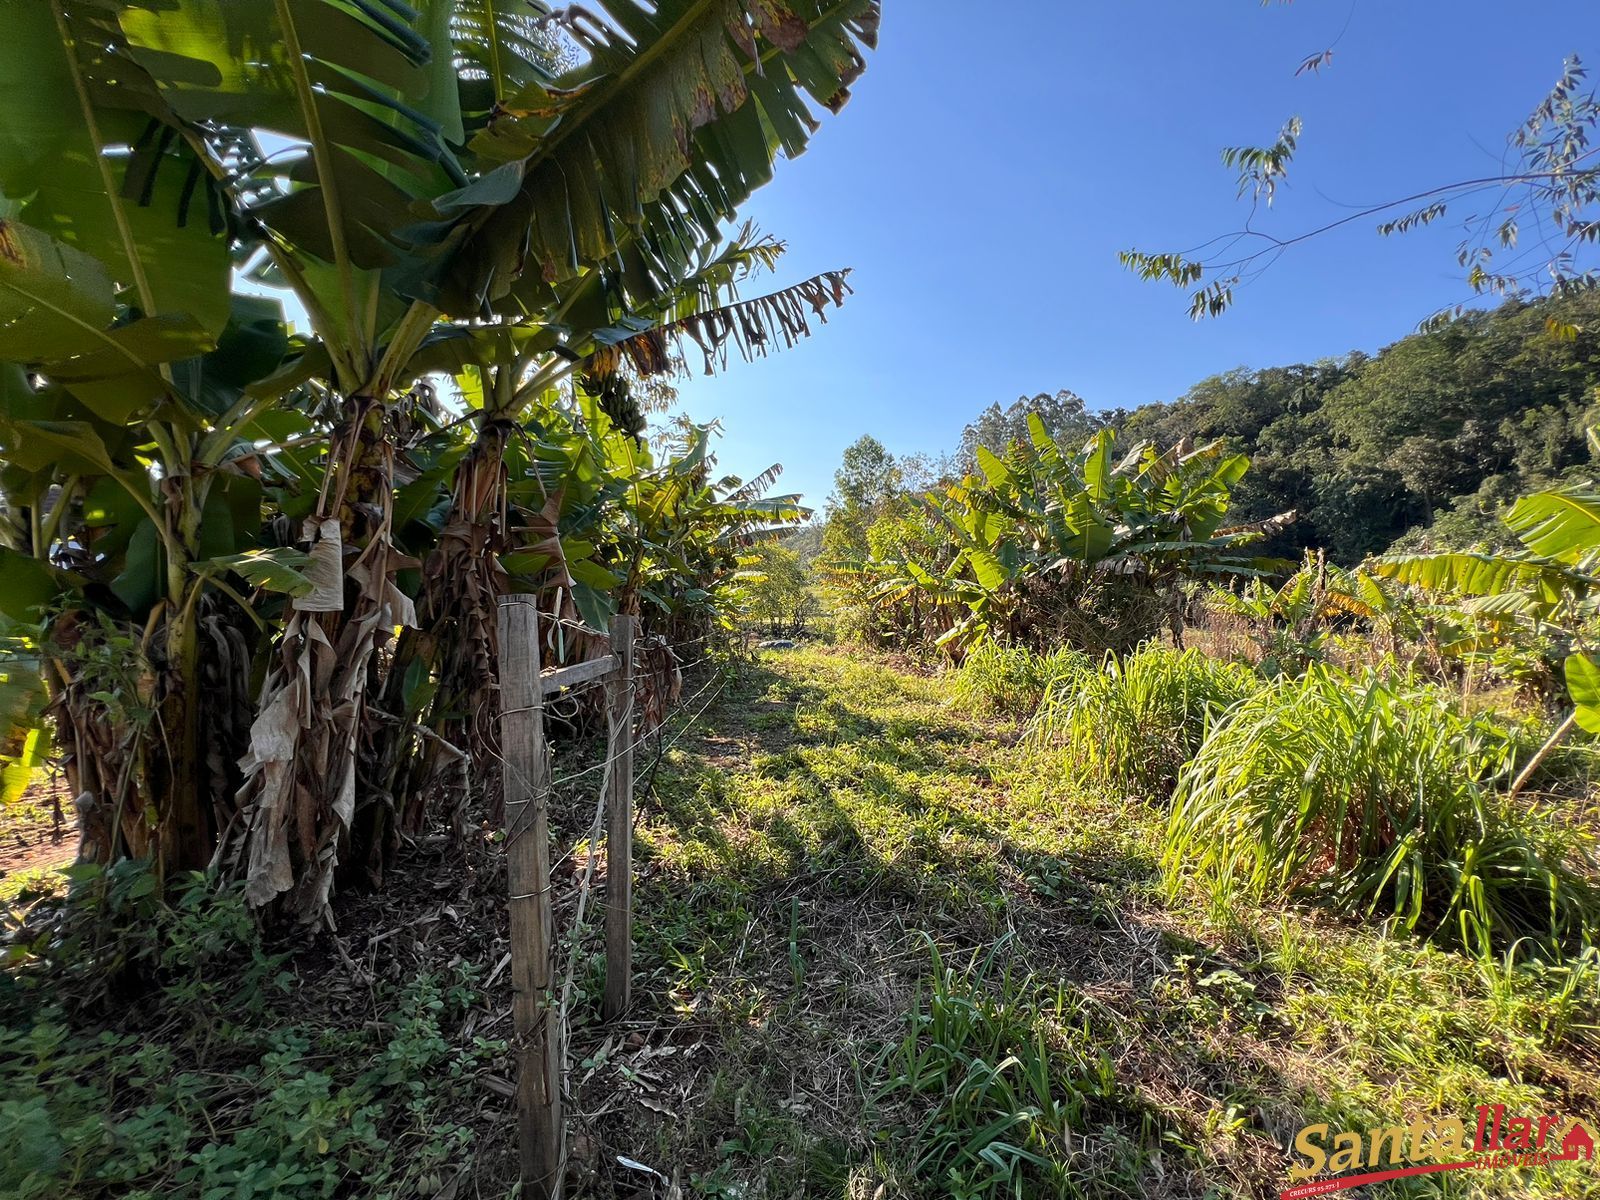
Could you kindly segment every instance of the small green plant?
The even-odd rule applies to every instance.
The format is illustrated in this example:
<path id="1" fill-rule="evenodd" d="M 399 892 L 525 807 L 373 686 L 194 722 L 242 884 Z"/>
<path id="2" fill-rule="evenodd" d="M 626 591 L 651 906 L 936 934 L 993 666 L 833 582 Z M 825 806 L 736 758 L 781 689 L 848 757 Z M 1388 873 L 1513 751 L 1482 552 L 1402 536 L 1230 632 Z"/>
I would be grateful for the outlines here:
<path id="1" fill-rule="evenodd" d="M 1084 1183 L 1075 1173 L 1070 1147 L 1089 1129 L 1116 1137 L 1099 1108 L 1116 1097 L 1114 1070 L 1108 1058 L 1092 1051 L 1084 1018 L 1066 989 L 1042 994 L 1032 978 L 1015 976 L 1001 961 L 1008 943 L 1005 938 L 959 970 L 948 965 L 930 940 L 932 973 L 910 1012 L 904 1037 L 886 1058 L 887 1081 L 875 1101 L 905 1115 L 907 1123 L 881 1137 L 884 1151 L 904 1165 L 903 1176 L 917 1181 L 924 1194 L 978 1200 L 1076 1196 Z M 1138 1153 L 1128 1148 L 1122 1166 L 1131 1178 L 1138 1165 Z"/>
<path id="2" fill-rule="evenodd" d="M 384 994 L 384 1019 L 360 1030 L 318 1028 L 310 1024 L 271 1026 L 233 997 L 207 997 L 184 1012 L 194 1020 L 188 1036 L 202 1047 L 114 1031 L 86 1033 L 58 1008 L 39 1008 L 28 1025 L 0 1024 L 0 1136 L 8 1151 L 0 1160 L 0 1194 L 25 1200 L 114 1195 L 146 1200 L 186 1197 L 255 1200 L 345 1195 L 352 1177 L 365 1183 L 364 1195 L 435 1195 L 469 1149 L 472 1133 L 449 1116 L 484 1061 L 504 1052 L 505 1043 L 476 1038 L 470 1047 L 452 1048 L 443 1025 L 478 1000 L 468 987 L 445 988 L 440 980 L 423 976 Z M 185 1069 L 200 1049 L 226 1069 Z M 169 990 L 158 999 L 174 1007 L 185 998 Z"/>
<path id="3" fill-rule="evenodd" d="M 171 881 L 167 897 L 148 859 L 122 859 L 108 866 L 80 862 L 59 871 L 68 881 L 67 895 L 42 901 L 23 918 L 13 915 L 7 966 L 18 994 L 38 993 L 68 1010 L 87 1011 L 114 1007 L 144 993 L 162 989 L 175 1002 L 186 1006 L 204 999 L 225 997 L 260 1006 L 284 959 L 263 953 L 258 928 L 245 903 L 241 887 L 221 888 L 206 874 L 193 871 Z"/>
<path id="4" fill-rule="evenodd" d="M 1214 1028 L 1232 1024 L 1259 1032 L 1270 1031 L 1274 1017 L 1272 1008 L 1258 996 L 1256 984 L 1230 967 L 1217 967 L 1208 970 L 1205 963 L 1194 955 L 1181 953 L 1173 961 L 1174 974 L 1156 979 L 1151 993 L 1163 1008 L 1178 1012 L 1195 1028 Z"/>
<path id="5" fill-rule="evenodd" d="M 1600 994 L 1600 949 L 1592 946 L 1558 964 L 1540 960 L 1518 941 L 1497 956 L 1484 956 L 1477 964 L 1491 1027 L 1531 1041 L 1536 1051 L 1546 1045 L 1559 1045 L 1578 1029 L 1592 1034 L 1593 998 Z"/>
<path id="6" fill-rule="evenodd" d="M 1213 659 L 1197 651 L 1177 651 L 1149 643 L 1126 657 L 1108 656 L 1100 670 L 1085 673 L 1064 687 L 1052 687 L 1040 707 L 1029 737 L 1038 745 L 1060 745 L 1077 767 L 1094 780 L 1151 798 L 1168 792 L 1183 764 L 1194 754 L 1211 722 L 1233 705 L 1260 690 L 1261 680 L 1249 667 Z"/>
<path id="7" fill-rule="evenodd" d="M 982 642 L 971 651 L 952 679 L 951 694 L 954 704 L 976 713 L 990 715 L 1030 716 L 1052 689 L 1070 690 L 1080 678 L 1094 669 L 1092 659 L 1068 647 L 1049 654 L 1041 654 L 1022 646 L 1005 646 L 992 642 Z"/>
<path id="8" fill-rule="evenodd" d="M 1179 781 L 1167 834 L 1164 864 L 1171 881 L 1193 872 L 1223 891 L 1239 888 L 1253 897 L 1306 897 L 1353 916 L 1394 916 L 1404 928 L 1483 951 L 1525 937 L 1550 948 L 1589 942 L 1600 908 L 1593 872 L 1592 841 L 1570 828 L 1558 828 L 1537 810 L 1507 798 L 1503 791 L 1532 746 L 1484 714 L 1468 717 L 1438 689 L 1314 667 L 1300 680 L 1284 681 L 1244 702 L 1210 735 Z"/>

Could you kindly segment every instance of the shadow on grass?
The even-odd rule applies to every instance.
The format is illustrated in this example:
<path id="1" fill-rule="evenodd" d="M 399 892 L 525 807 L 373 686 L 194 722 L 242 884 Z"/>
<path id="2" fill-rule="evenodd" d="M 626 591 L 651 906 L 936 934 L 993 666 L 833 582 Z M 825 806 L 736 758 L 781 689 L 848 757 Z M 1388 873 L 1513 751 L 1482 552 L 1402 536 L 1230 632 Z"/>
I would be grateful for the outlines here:
<path id="1" fill-rule="evenodd" d="M 644 936 L 681 1004 L 689 994 L 742 1050 L 741 1079 L 762 1079 L 774 1106 L 813 1102 L 795 1067 L 847 1055 L 857 1089 L 829 1099 L 845 1115 L 829 1136 L 864 1153 L 858 1134 L 875 1123 L 867 1098 L 929 967 L 924 933 L 956 964 L 1005 940 L 1005 957 L 1043 993 L 1062 988 L 1083 1015 L 1082 1030 L 1059 1029 L 1104 1057 L 1115 1079 L 1112 1121 L 1143 1157 L 1142 1195 L 1266 1196 L 1283 1185 L 1293 1133 L 1311 1120 L 1360 1107 L 1350 1100 L 1319 1101 L 1306 1065 L 1328 1051 L 1290 1019 L 1284 979 L 1233 934 L 1202 932 L 1155 887 L 1162 814 L 1150 805 L 1072 788 L 1067 764 L 1046 758 L 1019 762 L 1004 735 L 943 708 L 934 685 L 813 658 L 752 670 L 663 772 L 658 811 L 643 832 L 652 873 L 640 895 L 660 918 Z M 1094 1195 L 1117 1195 L 1111 1163 L 1090 1167 Z M 1358 1046 L 1343 1072 L 1358 1083 L 1371 1069 Z M 1327 1090 L 1336 1098 L 1344 1081 L 1330 1077 Z"/>
<path id="2" fill-rule="evenodd" d="M 944 707 L 936 685 L 840 658 L 810 654 L 749 669 L 665 764 L 641 830 L 640 951 L 642 1006 L 668 1038 L 715 1047 L 716 1068 L 683 1081 L 676 1125 L 645 1113 L 604 1135 L 621 1153 L 649 1138 L 708 1193 L 789 1196 L 873 1195 L 880 1165 L 888 1195 L 941 1195 L 940 1181 L 906 1177 L 906 1140 L 894 1130 L 918 1128 L 933 1109 L 885 1113 L 872 1102 L 930 971 L 929 940 L 960 967 L 998 945 L 1035 996 L 1065 995 L 1078 1024 L 1041 1021 L 1111 1073 L 1105 1102 L 1067 1154 L 1087 1196 L 1271 1196 L 1283 1187 L 1293 1132 L 1316 1119 L 1356 1122 L 1362 1108 L 1384 1112 L 1393 1104 L 1351 1099 L 1347 1087 L 1386 1073 L 1357 1043 L 1339 1063 L 1340 1046 L 1295 1023 L 1287 992 L 1307 985 L 1277 974 L 1271 947 L 1204 930 L 1155 886 L 1162 814 L 1146 803 L 1073 790 L 1066 763 L 1017 759 L 1006 729 L 981 726 Z"/>
<path id="3" fill-rule="evenodd" d="M 1158 871 L 1154 847 L 1127 833 L 1128 814 L 1111 810 L 1074 815 L 1069 800 L 1045 794 L 1017 800 L 1005 779 L 1014 750 L 994 731 L 942 708 L 927 681 L 889 677 L 864 693 L 809 674 L 819 668 L 807 662 L 802 674 L 761 664 L 751 668 L 664 771 L 654 798 L 659 812 L 643 831 L 641 857 L 655 869 L 648 887 L 662 898 L 692 899 L 711 925 L 721 925 L 718 907 L 759 908 L 796 898 L 850 898 L 894 910 L 907 929 L 951 934 L 970 944 L 993 938 L 1018 919 L 1027 922 L 1052 969 L 1067 979 L 1092 978 L 1108 968 L 1087 950 L 1118 931 L 1127 893 L 1151 887 Z M 1072 846 L 1052 830 L 1073 826 Z"/>

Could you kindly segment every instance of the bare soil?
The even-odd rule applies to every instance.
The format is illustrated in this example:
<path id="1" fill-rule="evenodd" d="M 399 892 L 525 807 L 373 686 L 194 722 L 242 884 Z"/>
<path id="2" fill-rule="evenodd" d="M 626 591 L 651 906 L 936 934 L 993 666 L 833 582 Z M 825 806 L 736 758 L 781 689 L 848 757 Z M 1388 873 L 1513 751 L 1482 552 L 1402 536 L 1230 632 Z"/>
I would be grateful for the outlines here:
<path id="1" fill-rule="evenodd" d="M 8 882 L 70 863 L 76 855 L 78 842 L 77 832 L 71 819 L 71 805 L 64 780 L 57 774 L 47 775 L 40 773 L 16 805 L 0 809 L 0 895 L 9 894 Z"/>

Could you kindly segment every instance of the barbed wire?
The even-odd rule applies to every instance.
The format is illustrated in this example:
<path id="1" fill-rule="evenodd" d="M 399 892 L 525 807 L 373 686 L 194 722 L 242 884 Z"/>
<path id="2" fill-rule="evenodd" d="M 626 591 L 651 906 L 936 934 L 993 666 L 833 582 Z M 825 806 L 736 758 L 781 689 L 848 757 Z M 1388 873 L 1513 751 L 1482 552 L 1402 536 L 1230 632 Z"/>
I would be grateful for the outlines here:
<path id="1" fill-rule="evenodd" d="M 497 608 L 530 607 L 536 609 L 541 629 L 556 626 L 578 632 L 591 639 L 606 639 L 609 635 L 608 631 L 595 629 L 582 621 L 542 611 L 531 597 L 500 597 Z M 723 636 L 726 631 L 712 630 L 696 638 L 672 642 L 662 634 L 649 635 L 649 637 L 667 642 L 672 649 L 696 645 Z"/>
<path id="2" fill-rule="evenodd" d="M 589 908 L 594 889 L 596 850 L 604 831 L 607 803 L 618 762 L 656 740 L 657 750 L 650 772 L 652 777 L 663 756 L 693 730 L 713 704 L 719 700 L 733 679 L 733 671 L 715 669 L 701 686 L 656 728 L 636 734 L 637 676 L 631 678 L 620 720 L 608 711 L 608 730 L 604 759 L 581 770 L 548 781 L 544 789 L 546 796 L 599 772 L 601 780 L 587 839 L 575 838 L 570 849 L 551 864 L 542 888 L 532 893 L 507 897 L 512 902 L 550 895 L 557 870 L 575 856 L 580 844 L 588 847 L 570 930 L 566 965 L 557 996 L 554 1017 L 562 1090 L 571 1076 L 571 1032 L 569 1019 L 578 963 L 588 932 Z M 506 852 L 532 829 L 538 795 L 531 778 L 497 750 L 494 756 L 528 798 L 519 802 L 515 817 L 508 816 Z M 665 641 L 679 675 L 717 657 L 709 652 L 686 664 L 677 657 L 679 649 L 711 640 L 713 633 L 675 647 Z M 575 717 L 581 695 L 608 682 L 604 677 L 577 685 L 569 696 Z M 669 742 L 665 740 L 665 727 L 703 698 L 704 702 L 685 720 Z M 561 1139 L 559 1174 L 564 1172 L 569 1152 L 567 1139 Z M 547 710 L 552 706 L 542 698 L 524 711 Z M 609 881 L 612 870 L 610 840 L 606 845 Z M 636 769 L 629 781 L 630 794 L 640 778 Z"/>
<path id="3" fill-rule="evenodd" d="M 647 746 L 653 735 L 658 748 L 649 772 L 653 775 L 664 755 L 692 731 L 726 690 L 735 675 L 730 669 L 714 670 L 703 684 L 655 729 L 636 733 L 639 692 L 636 675 L 630 679 L 620 717 L 608 710 L 608 727 L 604 759 L 583 769 L 546 782 L 545 797 L 599 772 L 601 779 L 587 838 L 575 838 L 570 849 L 551 864 L 541 888 L 529 894 L 508 896 L 509 903 L 552 894 L 556 873 L 585 844 L 588 850 L 577 890 L 576 908 L 569 928 L 567 958 L 553 1013 L 560 1086 L 564 1093 L 572 1076 L 570 1015 L 578 963 L 589 933 L 589 908 L 594 889 L 597 848 L 604 830 L 607 806 L 617 766 L 624 758 Z M 519 802 L 514 816 L 508 813 L 506 853 L 533 827 L 539 795 L 528 775 L 497 750 L 495 756 L 527 798 Z M 703 698 L 704 702 L 685 720 L 669 742 L 665 740 L 665 727 Z M 608 683 L 603 679 L 585 681 L 572 691 L 573 713 L 583 693 Z M 676 649 L 671 647 L 678 675 L 716 657 L 708 652 L 688 665 L 677 660 Z M 561 1138 L 557 1176 L 564 1172 L 570 1149 L 567 1139 Z M 606 840 L 608 883 L 613 877 L 612 845 Z M 628 781 L 631 796 L 639 777 L 636 769 Z M 542 698 L 532 709 L 549 708 Z"/>
<path id="4" fill-rule="evenodd" d="M 637 751 L 648 747 L 653 736 L 659 740 L 661 736 L 659 729 L 641 734 L 613 752 L 608 740 L 607 757 L 585 768 L 560 777 L 553 776 L 544 786 L 549 792 L 564 789 L 576 782 L 600 772 L 608 771 L 624 752 Z M 531 830 L 532 808 L 531 799 L 519 803 L 519 811 L 507 826 L 505 843 L 508 850 Z M 534 779 L 508 760 L 502 752 L 496 752 L 494 757 L 504 771 L 510 772 L 515 783 L 531 794 L 535 789 Z M 658 751 L 657 758 L 678 744 L 721 694 L 721 689 L 703 705 L 676 735 Z M 702 686 L 686 700 L 680 700 L 677 707 L 680 711 L 691 705 L 719 682 L 725 687 L 730 677 L 727 671 L 719 671 L 712 674 Z M 603 685 L 603 681 L 589 681 L 579 686 L 586 689 Z M 571 857 L 570 852 L 552 864 L 552 871 Z M 516 711 L 534 711 L 542 706 L 536 705 Z M 715 656 L 707 655 L 696 661 L 706 661 Z M 630 717 L 634 704 L 630 701 Z"/>
<path id="5" fill-rule="evenodd" d="M 567 775 L 552 779 L 550 786 L 552 790 L 566 786 L 608 767 L 618 756 L 613 756 Z M 724 676 L 722 672 L 713 675 L 694 693 L 686 700 L 679 700 L 678 707 L 680 711 L 692 704 L 702 696 Z M 652 736 L 659 736 L 659 729 L 644 733 L 626 747 L 627 750 L 636 751 L 648 746 Z M 696 720 L 707 710 L 704 705 L 692 720 Z M 671 714 L 668 719 L 673 719 L 677 714 Z"/>

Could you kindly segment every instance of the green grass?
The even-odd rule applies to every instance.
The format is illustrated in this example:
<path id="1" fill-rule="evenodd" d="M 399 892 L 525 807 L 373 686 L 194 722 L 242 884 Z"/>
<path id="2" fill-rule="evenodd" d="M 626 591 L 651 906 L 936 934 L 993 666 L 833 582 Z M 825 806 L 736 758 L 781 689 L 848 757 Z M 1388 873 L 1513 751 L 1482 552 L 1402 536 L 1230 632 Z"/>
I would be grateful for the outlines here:
<path id="1" fill-rule="evenodd" d="M 1284 1188 L 1293 1132 L 1316 1120 L 1361 1130 L 1493 1104 L 1600 1119 L 1600 969 L 1592 956 L 1552 966 L 1520 950 L 1482 961 L 1385 927 L 1245 894 L 1224 907 L 1195 879 L 1164 879 L 1165 797 L 1107 783 L 1065 749 L 1020 741 L 1017 721 L 979 717 L 951 698 L 952 680 L 907 674 L 857 651 L 811 649 L 764 656 L 670 745 L 639 799 L 635 1005 L 621 1024 L 599 1021 L 599 942 L 581 941 L 571 1044 L 571 1198 L 624 1200 L 647 1194 L 746 1200 L 1010 1200 L 1015 1197 L 1262 1198 Z M 0 1137 L 31 1152 L 5 1164 L 0 1195 L 196 1197 L 507 1195 L 515 1142 L 510 1099 L 488 1085 L 511 1078 L 503 889 L 493 850 L 464 868 L 442 850 L 391 880 L 388 893 L 340 910 L 347 961 L 327 942 L 287 961 L 238 939 L 227 907 L 181 913 L 166 939 L 192 948 L 175 960 L 134 956 L 158 981 L 137 1010 L 89 1019 L 33 998 L 30 1020 L 8 1020 L 0 1053 Z M 1368 1190 L 1368 1195 L 1600 1200 L 1600 1171 L 1574 1168 L 1426 1177 Z M 587 790 L 559 803 L 555 822 L 569 834 L 588 820 Z M 558 915 L 571 914 L 573 865 L 557 856 Z"/>
<path id="2" fill-rule="evenodd" d="M 961 966 L 946 965 L 936 946 L 931 947 L 931 969 L 908 1014 L 905 1033 L 881 1066 L 883 1081 L 870 1100 L 902 1122 L 881 1135 L 909 1179 L 947 1186 L 951 1195 L 1064 1198 L 1116 1190 L 1135 1195 L 1143 1157 L 1136 1127 L 1123 1129 L 1126 1113 L 1112 1058 L 1097 1046 L 1087 1002 L 1072 989 L 1049 987 L 1033 976 L 1016 977 L 1005 958 L 1006 938 L 983 953 L 975 953 Z M 1117 1155 L 1124 1176 L 1078 1171 L 1073 1135 L 1104 1141 Z"/>
<path id="3" fill-rule="evenodd" d="M 707 1195 L 781 1197 L 1258 1196 L 1284 1187 L 1293 1132 L 1319 1119 L 1364 1130 L 1424 1114 L 1468 1115 L 1479 1102 L 1589 1116 L 1600 1114 L 1595 966 L 1543 967 L 1525 952 L 1486 963 L 1374 926 L 1363 927 L 1247 896 L 1219 907 L 1205 888 L 1183 882 L 1169 892 L 1159 867 L 1167 826 L 1164 796 L 1109 783 L 1066 749 L 1017 743 L 1014 724 L 979 719 L 950 697 L 957 680 L 912 677 L 850 651 L 770 655 L 668 759 L 642 833 L 648 881 L 639 893 L 648 1009 L 718 1049 L 712 1089 L 668 1127 L 650 1109 L 613 1113 L 602 1135 L 607 1144 L 650 1145 L 651 1161 L 693 1164 L 684 1175 Z M 1600 1197 L 1600 1178 L 1566 1167 L 1559 1173 L 1475 1174 L 1473 1196 Z M 1173 687 L 1190 714 L 1249 682 L 1199 663 L 1178 665 L 1220 686 Z M 1462 1180 L 1436 1176 L 1370 1190 L 1374 1196 L 1468 1195 Z"/>
<path id="4" fill-rule="evenodd" d="M 1096 669 L 1094 662 L 1089 656 L 1068 647 L 1049 654 L 1041 654 L 1024 647 L 1006 647 L 986 640 L 970 651 L 950 682 L 950 695 L 956 705 L 977 714 L 1019 717 L 1031 716 L 1048 693 L 1073 687 L 1083 676 Z"/>
<path id="5" fill-rule="evenodd" d="M 1149 643 L 1125 657 L 1108 656 L 1098 670 L 1059 680 L 1047 693 L 1030 730 L 1030 739 L 1040 746 L 1061 746 L 1072 769 L 1106 785 L 1149 797 L 1163 798 L 1184 763 L 1194 755 L 1210 723 L 1234 704 L 1260 690 L 1262 679 L 1246 665 L 1216 660 L 1195 650 L 1179 651 Z"/>
<path id="6" fill-rule="evenodd" d="M 1531 938 L 1553 950 L 1585 945 L 1600 920 L 1600 892 L 1594 887 L 1594 863 L 1580 830 L 1560 827 L 1530 803 L 1507 800 L 1505 790 L 1535 746 L 1486 714 L 1466 716 L 1438 689 L 1316 667 L 1301 679 L 1285 680 L 1241 705 L 1207 740 L 1180 780 L 1168 832 L 1165 862 L 1171 876 L 1198 873 L 1213 886 L 1224 905 L 1240 890 L 1254 897 L 1306 897 L 1353 916 L 1397 919 L 1404 928 L 1478 950 Z"/>

